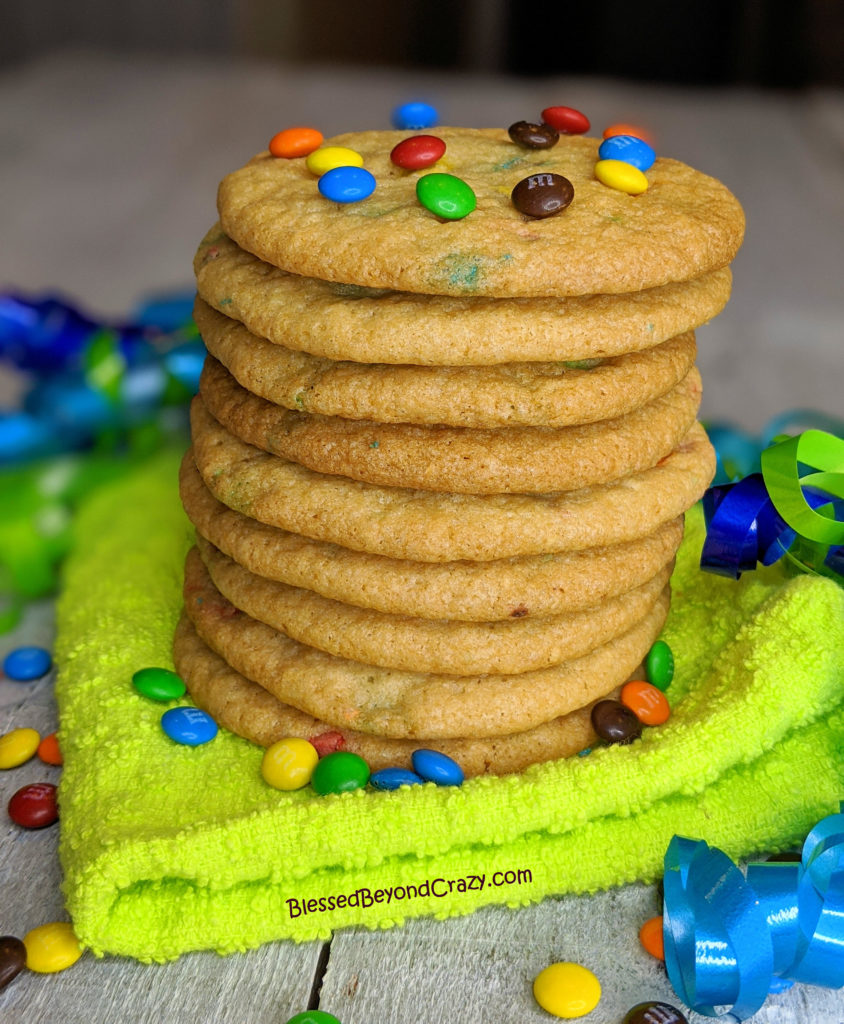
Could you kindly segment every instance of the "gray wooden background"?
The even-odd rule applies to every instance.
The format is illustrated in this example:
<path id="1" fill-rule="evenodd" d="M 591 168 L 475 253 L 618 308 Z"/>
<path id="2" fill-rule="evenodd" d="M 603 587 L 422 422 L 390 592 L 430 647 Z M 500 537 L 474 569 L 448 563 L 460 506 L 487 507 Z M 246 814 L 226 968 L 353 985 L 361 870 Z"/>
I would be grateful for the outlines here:
<path id="1" fill-rule="evenodd" d="M 730 418 L 753 431 L 784 409 L 802 406 L 841 415 L 844 231 L 844 96 L 831 90 L 778 95 L 747 90 L 676 90 L 611 81 L 513 80 L 468 74 L 456 76 L 135 55 L 107 56 L 71 52 L 21 65 L 0 76 L 0 285 L 34 293 L 59 289 L 97 315 L 122 317 L 148 292 L 189 287 L 192 250 L 213 220 L 216 181 L 262 147 L 276 130 L 293 123 L 314 123 L 327 133 L 388 125 L 391 107 L 412 97 L 432 100 L 446 123 L 505 126 L 557 102 L 580 108 L 598 130 L 614 120 L 635 119 L 653 128 L 661 153 L 685 160 L 725 181 L 742 200 L 748 216 L 748 238 L 735 264 L 735 296 L 723 315 L 698 333 L 706 418 Z M 635 886 L 589 898 L 560 898 L 518 911 L 490 910 L 447 922 L 419 920 L 390 932 L 343 931 L 328 944 L 272 944 L 244 955 L 194 954 L 162 967 L 87 955 L 69 971 L 51 977 L 23 973 L 0 994 L 2 1024 L 108 1024 L 115 1020 L 279 1024 L 316 1001 L 346 1024 L 549 1021 L 530 996 L 533 976 L 553 960 L 574 959 L 592 968 L 601 977 L 605 995 L 588 1024 L 618 1024 L 629 1006 L 644 998 L 673 999 L 663 971 L 638 946 L 637 927 L 659 907 L 653 889 Z M 0 826 L 0 933 L 20 935 L 35 925 L 62 917 L 54 830 L 25 833 L 4 820 Z M 799 986 L 767 1003 L 754 1024 L 842 1024 L 844 994 Z M 23 723 L 48 732 L 56 720 L 49 679 L 33 688 L 0 680 L 0 734 Z M 17 643 L 51 639 L 51 608 L 47 603 L 33 607 L 17 634 L 0 637 L 0 656 Z M 27 782 L 59 774 L 36 763 L 0 776 L 0 801 Z M 11 404 L 25 382 L 0 366 L 0 407 Z"/>

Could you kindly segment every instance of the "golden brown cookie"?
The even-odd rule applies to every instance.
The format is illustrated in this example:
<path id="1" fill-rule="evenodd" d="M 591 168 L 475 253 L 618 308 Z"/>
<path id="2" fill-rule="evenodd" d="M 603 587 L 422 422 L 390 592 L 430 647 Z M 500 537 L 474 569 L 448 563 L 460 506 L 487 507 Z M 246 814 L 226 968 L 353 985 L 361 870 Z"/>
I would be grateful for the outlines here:
<path id="1" fill-rule="evenodd" d="M 696 356 L 695 334 L 688 332 L 649 349 L 606 359 L 572 363 L 509 363 L 486 366 L 422 366 L 337 362 L 286 349 L 250 333 L 242 324 L 219 314 L 197 297 L 193 315 L 209 352 L 220 361 L 244 388 L 277 405 L 294 410 L 357 420 L 374 420 L 381 423 L 439 424 L 464 427 L 537 426 L 562 427 L 618 417 L 666 393 L 690 371 Z"/>
<path id="2" fill-rule="evenodd" d="M 372 484 L 440 492 L 476 494 L 523 494 L 573 490 L 607 482 L 650 468 L 675 448 L 695 421 L 700 402 L 700 376 L 696 368 L 666 394 L 616 419 L 565 428 L 515 427 L 484 429 L 388 424 L 295 412 L 272 404 L 241 387 L 220 362 L 208 356 L 201 378 L 200 392 L 208 410 L 228 430 L 243 441 L 320 473 L 342 476 Z"/>
<path id="3" fill-rule="evenodd" d="M 309 277 L 424 294 L 510 296 L 563 296 L 634 292 L 696 277 L 729 264 L 743 239 L 744 217 L 738 202 L 720 182 L 677 161 L 660 157 L 647 173 L 649 189 L 636 197 L 603 185 L 594 176 L 599 140 L 565 135 L 552 149 L 530 150 L 515 145 L 504 129 L 480 130 L 446 127 L 435 130 L 448 149 L 434 171 L 455 174 L 474 190 L 478 207 L 464 219 L 444 221 L 421 205 L 416 196 L 416 181 L 433 170 L 407 172 L 391 164 L 390 151 L 408 132 L 370 131 L 341 135 L 325 143 L 355 150 L 378 182 L 374 194 L 360 202 L 340 204 L 324 198 L 303 160 L 276 159 L 264 152 L 220 182 L 217 201 L 223 230 L 243 249 L 284 270 Z M 561 214 L 540 220 L 528 219 L 515 208 L 509 195 L 520 179 L 549 172 L 565 176 L 574 186 L 574 200 Z"/>
<path id="4" fill-rule="evenodd" d="M 272 526 L 345 547 L 401 559 L 425 561 L 485 560 L 577 550 L 641 539 L 686 510 L 703 494 L 714 473 L 714 453 L 702 427 L 696 424 L 674 451 L 653 468 L 613 483 L 560 494 L 472 496 L 382 487 L 317 473 L 246 444 L 221 427 L 197 397 L 191 407 L 193 454 L 198 470 L 210 492 L 228 507 Z"/>
<path id="5" fill-rule="evenodd" d="M 519 674 L 577 658 L 627 631 L 651 609 L 669 580 L 673 562 L 661 568 L 650 581 L 596 607 L 556 616 L 533 616 L 483 623 L 424 619 L 378 612 L 322 597 L 309 590 L 289 586 L 248 572 L 200 536 L 196 545 L 211 579 L 218 591 L 239 610 L 302 643 L 339 657 L 388 668 L 464 676 L 474 674 Z"/>
<path id="6" fill-rule="evenodd" d="M 592 607 L 644 583 L 674 556 L 683 535 L 682 517 L 676 518 L 640 540 L 602 548 L 482 562 L 412 562 L 355 551 L 280 530 L 237 513 L 215 499 L 204 484 L 189 452 L 184 458 L 180 473 L 180 491 L 185 510 L 199 533 L 252 573 L 319 593 L 325 597 L 382 612 L 425 618 L 476 621 L 516 619 L 534 615 L 554 615 Z"/>
<path id="7" fill-rule="evenodd" d="M 226 316 L 241 322 L 255 335 L 290 349 L 333 360 L 412 365 L 475 365 L 602 358 L 646 349 L 702 325 L 719 313 L 729 299 L 732 279 L 728 266 L 689 280 L 621 295 L 591 295 L 567 298 L 504 298 L 431 296 L 338 284 L 285 273 L 242 250 L 217 226 L 203 239 L 195 260 L 198 291 L 204 301 Z"/>
<path id="8" fill-rule="evenodd" d="M 186 611 L 201 638 L 231 666 L 284 701 L 337 727 L 399 738 L 424 737 L 498 736 L 523 731 L 582 707 L 615 689 L 637 667 L 662 629 L 668 608 L 668 587 L 647 613 L 630 630 L 584 656 L 552 667 L 518 674 L 481 674 L 462 676 L 388 669 L 330 655 L 294 640 L 236 609 L 214 586 L 196 550 L 192 549 L 186 561 L 184 596 Z"/>
<path id="9" fill-rule="evenodd" d="M 458 761 L 467 777 L 489 774 L 498 775 L 519 772 L 535 763 L 571 756 L 588 747 L 596 739 L 590 720 L 590 707 L 581 709 L 525 732 L 502 737 L 440 739 L 393 739 L 345 729 L 339 732 L 331 725 L 284 704 L 263 688 L 234 670 L 199 638 L 190 620 L 184 615 L 177 628 L 174 643 L 174 659 L 178 673 L 185 681 L 195 703 L 209 713 L 219 725 L 261 746 L 267 746 L 290 735 L 314 740 L 327 733 L 345 749 L 364 757 L 372 771 L 391 766 L 411 767 L 411 753 L 420 747 L 433 747 Z"/>

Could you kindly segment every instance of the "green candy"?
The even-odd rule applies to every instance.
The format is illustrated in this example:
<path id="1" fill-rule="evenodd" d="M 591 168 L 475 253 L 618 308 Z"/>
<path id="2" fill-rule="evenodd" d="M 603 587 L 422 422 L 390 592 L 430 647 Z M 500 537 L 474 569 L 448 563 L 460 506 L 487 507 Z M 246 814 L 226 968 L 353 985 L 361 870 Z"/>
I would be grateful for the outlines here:
<path id="1" fill-rule="evenodd" d="M 337 751 L 321 758 L 314 770 L 311 780 L 311 784 L 314 790 L 321 795 L 348 792 L 365 787 L 370 777 L 369 765 L 358 755 L 345 751 Z"/>
<path id="2" fill-rule="evenodd" d="M 166 702 L 181 698 L 186 693 L 186 686 L 182 679 L 174 672 L 163 668 L 149 667 L 138 670 L 132 677 L 133 684 L 138 693 L 152 700 Z"/>
<path id="3" fill-rule="evenodd" d="M 309 1010 L 297 1014 L 288 1020 L 286 1024 L 340 1024 L 340 1021 L 333 1015 L 324 1011 L 318 1010 Z"/>
<path id="4" fill-rule="evenodd" d="M 456 176 L 444 173 L 435 172 L 421 176 L 418 180 L 416 187 L 416 194 L 419 201 L 429 211 L 442 218 L 453 220 L 462 219 L 476 209 L 476 198 L 474 192 L 466 182 Z"/>
<path id="5" fill-rule="evenodd" d="M 660 639 L 654 643 L 645 659 L 645 668 L 648 681 L 659 689 L 665 691 L 671 683 L 674 673 L 674 661 L 673 654 L 668 644 Z"/>

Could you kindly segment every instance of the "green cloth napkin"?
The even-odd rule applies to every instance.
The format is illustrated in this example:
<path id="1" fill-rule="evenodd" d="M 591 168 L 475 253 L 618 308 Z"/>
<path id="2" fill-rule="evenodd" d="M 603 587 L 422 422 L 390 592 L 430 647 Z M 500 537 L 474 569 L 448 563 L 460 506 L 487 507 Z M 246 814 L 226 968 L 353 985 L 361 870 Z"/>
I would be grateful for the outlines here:
<path id="1" fill-rule="evenodd" d="M 287 794 L 269 788 L 260 777 L 261 749 L 227 732 L 201 748 L 182 747 L 165 736 L 158 721 L 165 707 L 136 694 L 131 675 L 142 666 L 171 666 L 171 637 L 181 606 L 181 572 L 192 532 L 177 500 L 177 455 L 165 453 L 89 498 L 77 514 L 75 547 L 65 566 L 55 654 L 64 768 L 60 789 L 62 862 L 66 902 L 80 940 L 93 950 L 161 961 L 201 947 L 229 953 L 281 938 L 312 939 L 347 925 L 390 926 L 416 915 L 453 916 L 493 903 L 515 906 L 565 892 L 586 892 L 660 876 L 665 848 L 674 833 L 707 840 L 735 858 L 794 845 L 844 796 L 844 592 L 829 580 L 803 576 L 786 581 L 773 569 L 746 574 L 738 584 L 697 569 L 703 529 L 699 508 L 692 511 L 674 575 L 672 612 L 663 635 L 675 651 L 676 675 L 669 691 L 673 717 L 631 746 L 598 748 L 587 756 L 535 766 L 522 775 L 468 780 L 461 788 L 414 787 L 397 792 L 364 791 L 322 798 L 308 789 Z"/>

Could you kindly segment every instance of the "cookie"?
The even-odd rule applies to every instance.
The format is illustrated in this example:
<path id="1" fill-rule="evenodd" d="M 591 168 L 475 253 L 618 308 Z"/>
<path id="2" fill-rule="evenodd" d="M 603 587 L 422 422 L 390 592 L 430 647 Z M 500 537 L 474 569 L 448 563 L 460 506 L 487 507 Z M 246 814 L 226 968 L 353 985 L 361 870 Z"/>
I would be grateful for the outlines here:
<path id="1" fill-rule="evenodd" d="M 345 729 L 339 732 L 325 722 L 292 708 L 232 668 L 200 639 L 190 621 L 183 615 L 175 633 L 174 658 L 177 671 L 184 680 L 195 703 L 206 711 L 223 727 L 261 746 L 268 746 L 280 739 L 291 736 L 314 739 L 329 733 L 343 748 L 364 757 L 372 771 L 396 765 L 411 769 L 411 753 L 421 746 L 434 747 L 458 761 L 467 777 L 489 774 L 498 775 L 519 772 L 535 763 L 574 755 L 594 742 L 595 736 L 590 720 L 590 708 L 586 707 L 525 732 L 500 737 L 441 739 L 393 739 Z"/>
<path id="2" fill-rule="evenodd" d="M 250 444 L 323 474 L 338 475 L 376 485 L 468 494 L 523 494 L 573 490 L 608 482 L 651 467 L 674 449 L 695 421 L 700 402 L 700 375 L 695 367 L 668 393 L 616 419 L 563 428 L 509 427 L 490 429 L 388 424 L 295 412 L 275 405 L 242 388 L 217 360 L 207 357 L 199 388 L 207 409 L 231 433 Z"/>
<path id="3" fill-rule="evenodd" d="M 399 738 L 425 737 L 434 738 L 505 735 L 529 729 L 584 706 L 619 686 L 641 662 L 664 624 L 668 606 L 668 589 L 632 629 L 583 656 L 548 668 L 515 674 L 481 674 L 462 676 L 388 669 L 330 655 L 294 640 L 236 609 L 214 586 L 195 548 L 186 559 L 184 595 L 186 612 L 204 642 L 236 670 L 256 682 L 284 702 L 324 720 L 335 727 Z"/>
<path id="4" fill-rule="evenodd" d="M 475 496 L 381 487 L 312 471 L 240 441 L 219 424 L 196 397 L 191 407 L 193 458 L 210 493 L 230 508 L 272 526 L 345 547 L 401 559 L 427 561 L 486 560 L 604 546 L 643 538 L 685 511 L 703 494 L 715 471 L 714 453 L 702 427 L 695 425 L 673 452 L 654 467 L 614 483 L 561 494 Z"/>
<path id="5" fill-rule="evenodd" d="M 338 204 L 323 197 L 304 161 L 277 159 L 264 152 L 224 179 L 217 193 L 222 228 L 241 248 L 286 271 L 308 277 L 423 294 L 509 296 L 567 296 L 635 292 L 693 278 L 727 265 L 738 250 L 744 231 L 744 216 L 736 199 L 720 182 L 675 160 L 659 157 L 647 173 L 649 189 L 636 197 L 601 184 L 594 175 L 599 140 L 565 135 L 552 149 L 530 150 L 517 146 L 503 129 L 438 128 L 436 133 L 447 145 L 445 156 L 433 170 L 452 174 L 467 183 L 477 196 L 477 208 L 463 219 L 444 222 L 417 201 L 416 180 L 432 171 L 407 172 L 391 163 L 390 150 L 408 134 L 396 131 L 370 131 L 340 135 L 325 144 L 355 149 L 378 183 L 374 193 L 362 202 Z M 514 206 L 509 195 L 521 179 L 550 172 L 565 176 L 575 188 L 572 204 L 560 214 L 540 220 L 526 219 Z"/>
<path id="6" fill-rule="evenodd" d="M 328 359 L 372 363 L 455 366 L 603 358 L 646 349 L 702 325 L 722 310 L 730 295 L 732 277 L 728 266 L 690 280 L 622 295 L 593 294 L 565 299 L 535 298 L 436 297 L 346 285 L 288 274 L 241 250 L 218 226 L 201 243 L 195 261 L 198 294 L 214 309 L 243 323 L 251 333 L 288 349 Z"/>
<path id="7" fill-rule="evenodd" d="M 345 603 L 389 613 L 432 619 L 490 621 L 559 614 L 596 606 L 647 581 L 674 556 L 683 535 L 682 517 L 676 518 L 642 539 L 609 547 L 483 562 L 411 562 L 355 551 L 279 530 L 233 511 L 211 496 L 188 452 L 180 469 L 180 494 L 187 515 L 201 534 L 251 573 L 314 592 Z"/>
<path id="8" fill-rule="evenodd" d="M 458 675 L 485 674 L 519 674 L 577 658 L 630 629 L 653 605 L 668 582 L 673 562 L 662 567 L 650 581 L 596 607 L 556 616 L 531 616 L 485 623 L 426 619 L 387 614 L 325 598 L 306 589 L 296 588 L 252 574 L 198 536 L 198 550 L 215 588 L 239 610 L 304 644 L 339 657 L 387 668 Z"/>
<path id="9" fill-rule="evenodd" d="M 221 315 L 197 297 L 193 315 L 207 349 L 245 389 L 277 405 L 293 410 L 349 419 L 391 423 L 438 424 L 463 427 L 539 426 L 562 427 L 618 417 L 666 393 L 689 373 L 696 356 L 695 336 L 691 331 L 646 350 L 605 359 L 576 362 L 513 363 L 485 366 L 422 366 L 337 362 L 290 350 L 250 333 L 241 323 Z"/>

